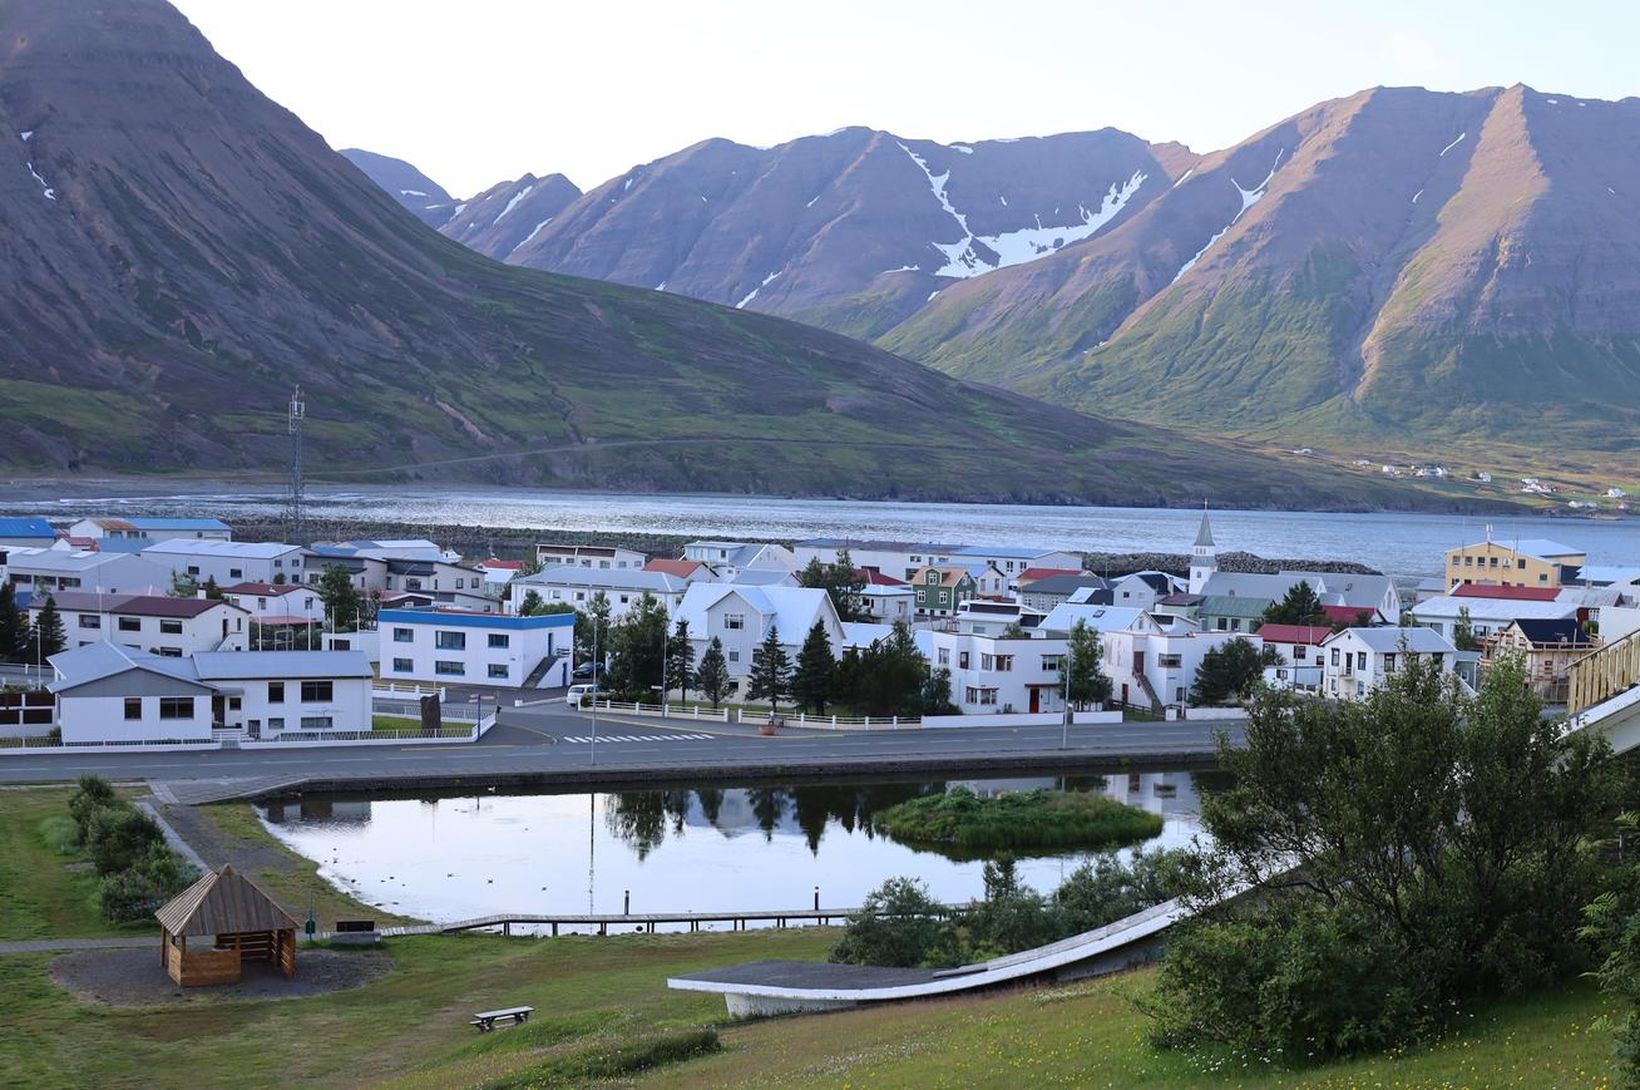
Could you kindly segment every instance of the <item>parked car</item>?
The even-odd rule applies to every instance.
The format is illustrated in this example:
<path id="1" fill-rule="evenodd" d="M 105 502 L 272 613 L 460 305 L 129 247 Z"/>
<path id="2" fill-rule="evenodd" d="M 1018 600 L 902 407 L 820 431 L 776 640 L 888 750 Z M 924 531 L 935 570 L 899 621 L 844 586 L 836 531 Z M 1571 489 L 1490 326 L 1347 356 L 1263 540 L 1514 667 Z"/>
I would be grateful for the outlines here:
<path id="1" fill-rule="evenodd" d="M 589 679 L 593 677 L 594 673 L 594 664 L 589 661 L 575 666 L 572 673 L 572 676 L 579 679 L 584 678 Z"/>
<path id="2" fill-rule="evenodd" d="M 579 709 L 582 705 L 583 699 L 598 694 L 598 686 L 590 683 L 572 685 L 568 690 L 566 696 L 566 702 L 569 707 Z"/>

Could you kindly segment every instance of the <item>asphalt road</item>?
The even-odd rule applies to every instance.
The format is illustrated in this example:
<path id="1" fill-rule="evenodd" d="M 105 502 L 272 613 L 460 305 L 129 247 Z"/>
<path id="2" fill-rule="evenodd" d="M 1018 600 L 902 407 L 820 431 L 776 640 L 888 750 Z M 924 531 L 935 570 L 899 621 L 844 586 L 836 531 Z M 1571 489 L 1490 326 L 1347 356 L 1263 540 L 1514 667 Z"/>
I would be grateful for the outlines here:
<path id="1" fill-rule="evenodd" d="M 913 729 L 892 731 L 844 732 L 788 729 L 773 737 L 759 736 L 752 727 L 600 715 L 595 736 L 590 717 L 554 704 L 530 708 L 502 708 L 501 721 L 478 743 L 429 746 L 406 744 L 247 751 L 230 750 L 184 753 L 65 752 L 25 757 L 0 753 L 0 782 L 62 781 L 90 771 L 114 777 L 168 782 L 295 779 L 306 778 L 331 786 L 389 786 L 396 781 L 594 782 L 653 778 L 676 773 L 717 776 L 954 768 L 1078 767 L 1111 770 L 1131 764 L 1157 767 L 1211 764 L 1217 732 L 1227 729 L 1234 742 L 1241 732 L 1235 724 L 1182 722 L 1073 726 L 1062 748 L 1060 727 Z"/>

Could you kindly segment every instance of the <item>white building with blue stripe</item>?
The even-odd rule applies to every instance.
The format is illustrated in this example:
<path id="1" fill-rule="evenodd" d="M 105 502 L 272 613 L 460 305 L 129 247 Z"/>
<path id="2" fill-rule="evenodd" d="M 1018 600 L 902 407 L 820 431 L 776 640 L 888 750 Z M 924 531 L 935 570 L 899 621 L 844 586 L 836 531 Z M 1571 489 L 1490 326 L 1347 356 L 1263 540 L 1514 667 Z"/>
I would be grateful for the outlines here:
<path id="1" fill-rule="evenodd" d="M 565 613 L 528 616 L 499 615 L 448 609 L 382 609 L 378 617 L 380 675 L 383 681 L 407 681 L 506 688 L 560 688 L 568 685 L 572 661 L 575 614 Z"/>

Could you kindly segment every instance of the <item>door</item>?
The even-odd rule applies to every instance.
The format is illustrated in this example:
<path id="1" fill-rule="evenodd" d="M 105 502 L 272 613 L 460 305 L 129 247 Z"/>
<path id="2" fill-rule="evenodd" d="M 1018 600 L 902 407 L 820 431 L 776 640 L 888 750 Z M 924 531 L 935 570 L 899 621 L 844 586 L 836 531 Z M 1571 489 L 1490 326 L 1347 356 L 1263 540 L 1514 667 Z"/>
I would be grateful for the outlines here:
<path id="1" fill-rule="evenodd" d="M 1029 709 L 1030 713 L 1035 714 L 1041 712 L 1041 690 L 1033 686 L 1030 690 L 1030 702 Z"/>

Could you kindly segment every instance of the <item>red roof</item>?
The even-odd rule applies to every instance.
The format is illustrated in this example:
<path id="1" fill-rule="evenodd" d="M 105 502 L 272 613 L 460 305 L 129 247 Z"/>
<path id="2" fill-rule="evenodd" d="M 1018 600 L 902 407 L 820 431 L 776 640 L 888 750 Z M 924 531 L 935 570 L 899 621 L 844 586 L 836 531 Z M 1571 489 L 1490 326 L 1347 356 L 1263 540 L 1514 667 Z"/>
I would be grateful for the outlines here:
<path id="1" fill-rule="evenodd" d="M 701 562 L 693 560 L 668 558 L 657 558 L 647 562 L 642 570 L 666 574 L 679 578 L 688 578 L 703 566 Z"/>
<path id="2" fill-rule="evenodd" d="M 1319 645 L 1333 632 L 1329 626 L 1277 624 L 1264 624 L 1254 633 L 1267 643 Z"/>
<path id="3" fill-rule="evenodd" d="M 1042 579 L 1057 576 L 1077 576 L 1087 574 L 1078 570 L 1036 567 L 1031 567 L 1020 572 L 1016 578 L 1016 582 L 1022 585 Z"/>
<path id="4" fill-rule="evenodd" d="M 500 570 L 522 570 L 523 565 L 521 561 L 503 560 L 492 557 L 477 565 L 480 568 Z"/>
<path id="5" fill-rule="evenodd" d="M 1559 588 L 1549 587 L 1511 586 L 1476 584 L 1458 584 L 1452 591 L 1453 596 L 1513 600 L 1536 601 L 1553 601 L 1558 599 Z"/>
<path id="6" fill-rule="evenodd" d="M 878 567 L 863 567 L 855 570 L 856 577 L 863 578 L 867 586 L 877 586 L 900 587 L 909 585 L 906 581 L 883 573 Z"/>
<path id="7" fill-rule="evenodd" d="M 1322 617 L 1330 623 L 1341 622 L 1354 626 L 1362 624 L 1361 618 L 1365 614 L 1368 625 L 1377 621 L 1383 616 L 1375 607 L 1367 607 L 1336 605 L 1324 605 L 1321 609 Z"/>

